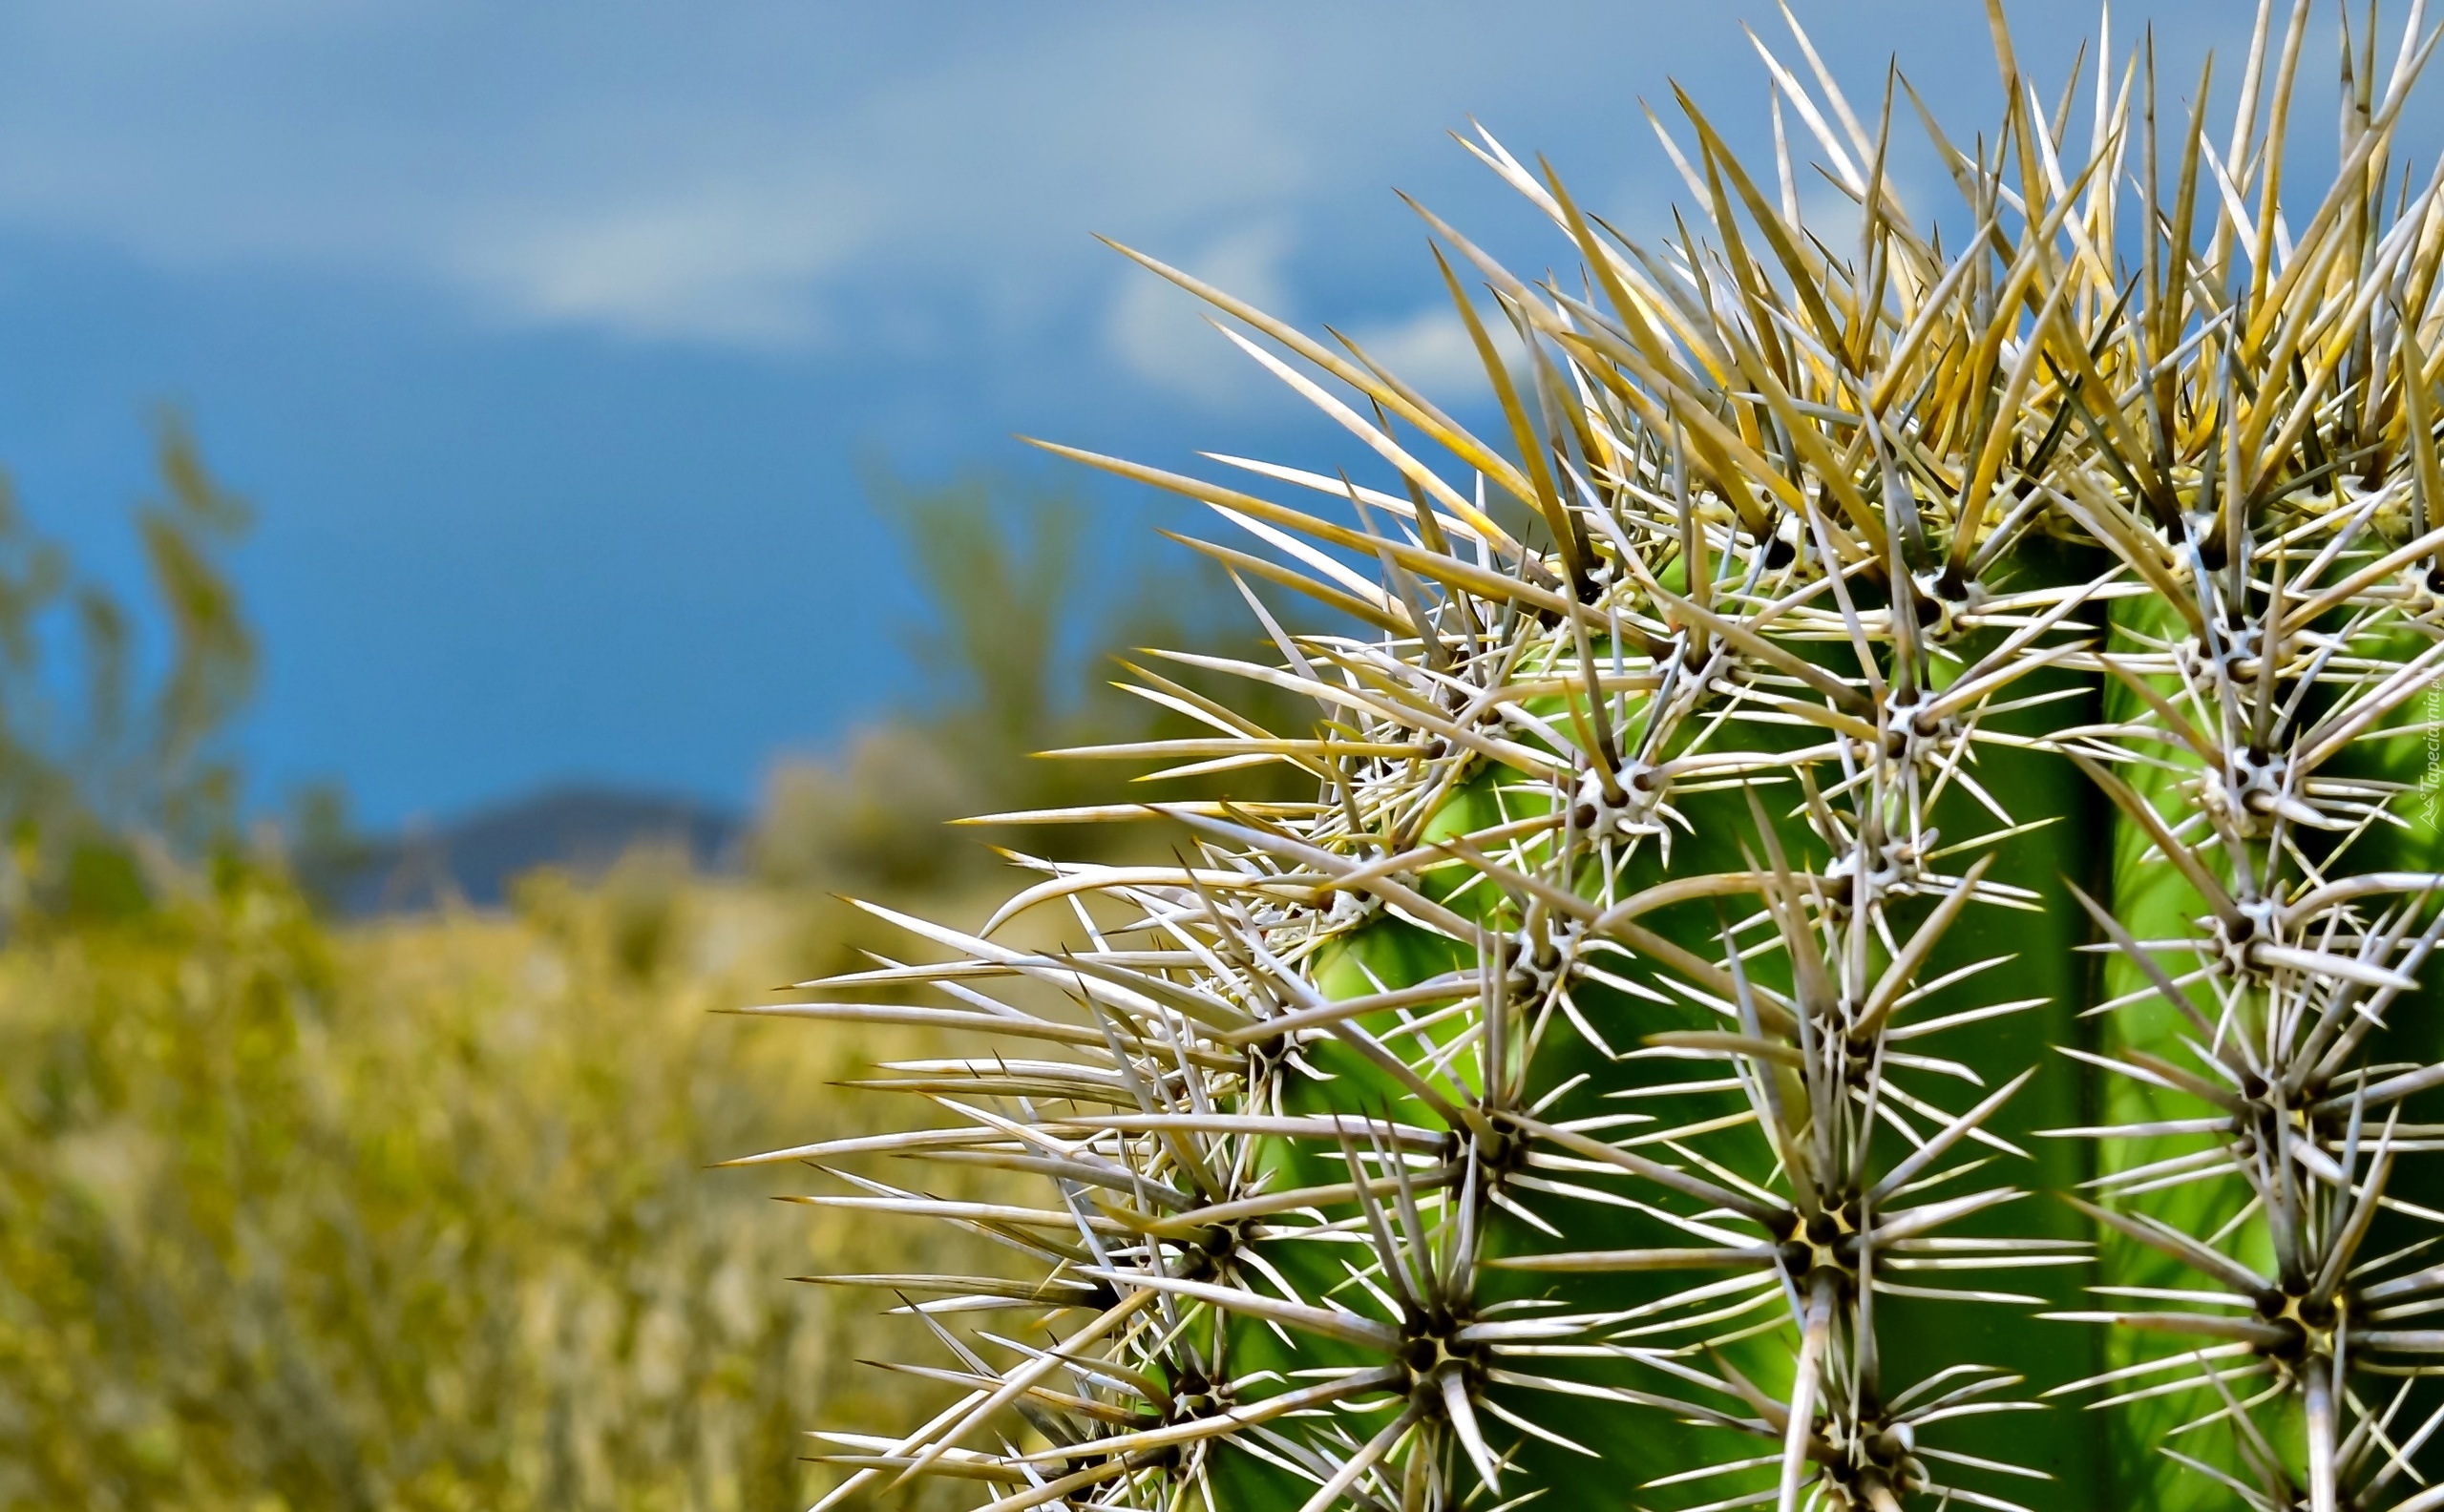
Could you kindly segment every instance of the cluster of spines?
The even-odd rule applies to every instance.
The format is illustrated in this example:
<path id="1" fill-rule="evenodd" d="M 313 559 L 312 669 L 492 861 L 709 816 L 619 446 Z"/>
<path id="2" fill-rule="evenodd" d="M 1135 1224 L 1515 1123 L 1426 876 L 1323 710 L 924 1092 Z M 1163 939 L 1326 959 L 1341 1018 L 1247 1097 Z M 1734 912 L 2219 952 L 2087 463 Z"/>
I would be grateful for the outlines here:
<path id="1" fill-rule="evenodd" d="M 2444 1138 L 2401 1111 L 2444 1077 L 2395 1032 L 2443 929 L 2433 819 L 2415 814 L 2416 698 L 2444 667 L 2444 488 L 2436 444 L 2444 177 L 2393 178 L 2395 123 L 2435 40 L 2414 13 L 2389 57 L 2346 19 L 2339 177 L 2295 232 L 2284 218 L 2281 168 L 2308 7 L 2262 4 L 2228 145 L 2207 139 L 2205 80 L 2166 153 L 2150 46 L 2115 79 L 2099 52 L 2085 155 L 2069 147 L 2077 77 L 2049 113 L 1995 20 L 2007 107 L 1991 152 L 1926 131 L 1967 208 L 1955 253 L 1908 220 L 1887 172 L 1895 87 L 1869 131 L 1793 24 L 1812 87 L 1771 52 L 1778 194 L 1759 185 L 1685 96 L 1690 143 L 1655 128 L 1696 201 L 1696 228 L 1652 248 L 1612 231 L 1485 135 L 1467 147 L 1555 222 L 1585 264 L 1579 289 L 1519 281 L 1426 211 L 1456 312 L 1484 359 L 1508 445 L 1482 440 L 1350 341 L 1330 346 L 1134 252 L 1252 333 L 1225 332 L 1384 463 L 1392 489 L 1236 457 L 1214 461 L 1326 501 L 1314 509 L 1089 453 L 1052 450 L 1205 503 L 1265 550 L 1197 543 L 1239 579 L 1296 590 L 1360 629 L 1292 636 L 1249 590 L 1274 659 L 1169 655 L 1131 685 L 1211 734 L 1075 754 L 1171 760 L 1170 777 L 1283 763 L 1316 779 L 1315 802 L 1122 805 L 996 820 L 1171 820 L 1195 852 L 1163 866 L 1058 863 L 973 934 L 891 914 L 948 959 L 830 978 L 772 1015 L 920 1022 L 994 1040 L 982 1055 L 889 1067 L 938 1126 L 758 1157 L 815 1161 L 855 1190 L 808 1202 L 957 1222 L 1026 1256 L 1031 1277 L 874 1276 L 932 1330 L 959 1399 L 912 1430 L 826 1436 L 853 1491 L 924 1473 L 977 1480 L 990 1507 L 1217 1507 L 1250 1495 L 1410 1510 L 1557 1496 L 1556 1456 L 1612 1454 L 1556 1423 L 1678 1423 L 1654 1504 L 2010 1507 L 2048 1472 L 1946 1442 L 1952 1424 L 2030 1408 L 2013 1369 L 1895 1343 L 1893 1313 L 1965 1304 L 2115 1326 L 2108 1367 L 2052 1390 L 2174 1408 L 2167 1450 L 2255 1508 L 2437 1507 L 2412 1459 L 2444 1416 L 2412 1409 L 2413 1381 L 2444 1361 L 2444 1276 L 2396 1173 Z M 2097 1312 L 2007 1288 L 2093 1262 L 2060 1225 L 2000 1226 L 2025 1147 L 1999 1125 L 2027 1082 L 1950 1045 L 2033 1014 L 2085 1028 L 2048 1075 L 2096 1075 L 2100 1122 L 2048 1131 L 2091 1151 L 2084 1212 L 2117 1267 Z M 1964 920 L 2068 914 L 2088 913 L 2102 969 L 2071 971 L 1975 955 Z M 834 1164 L 874 1153 L 1041 1178 L 1036 1204 L 943 1199 Z M 1801 220 L 1785 105 L 1857 213 L 1845 258 Z M 1312 728 L 1265 729 L 1195 683 L 1221 675 L 1311 698 Z M 1009 919 L 1046 906 L 1071 911 L 1070 949 L 1003 944 Z M 1488 318 L 1441 249 L 1483 277 Z"/>

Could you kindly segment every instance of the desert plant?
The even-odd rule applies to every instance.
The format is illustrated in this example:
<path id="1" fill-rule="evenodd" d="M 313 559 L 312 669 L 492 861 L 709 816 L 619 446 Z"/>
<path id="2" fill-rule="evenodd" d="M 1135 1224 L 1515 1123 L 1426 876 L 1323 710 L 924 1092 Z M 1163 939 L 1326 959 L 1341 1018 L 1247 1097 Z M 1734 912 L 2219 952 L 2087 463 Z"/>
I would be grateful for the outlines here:
<path id="1" fill-rule="evenodd" d="M 1082 764 L 1028 760 L 1045 746 L 1091 746 L 1124 754 L 1143 743 L 1204 728 L 1191 704 L 1231 686 L 1228 677 L 1190 673 L 1185 696 L 1148 702 L 1101 680 L 1111 656 L 1148 641 L 1196 650 L 1242 649 L 1251 640 L 1231 589 L 1201 575 L 1134 564 L 1132 570 L 1089 572 L 1080 550 L 1085 516 L 1079 500 L 1010 478 L 973 473 L 922 489 L 877 469 L 869 483 L 873 503 L 899 532 L 933 621 L 909 638 L 930 697 L 853 734 L 831 759 L 785 761 L 770 774 L 752 849 L 755 872 L 769 882 L 894 898 L 914 892 L 999 888 L 1002 875 L 985 848 L 943 845 L 942 824 L 982 810 L 1031 812 L 1091 804 L 1105 793 L 1104 772 Z M 1137 850 L 1162 855 L 1165 836 L 1081 824 L 1061 832 L 1064 850 L 1109 860 Z M 1235 703 L 1257 717 L 1304 702 L 1270 688 Z M 1281 772 L 1256 773 L 1266 793 L 1296 790 Z M 852 923 L 832 933 L 845 947 L 861 932 Z M 1252 796 L 1245 774 L 1235 774 L 1236 796 Z M 1121 593 L 1098 592 L 1098 582 L 1118 582 Z"/>
<path id="2" fill-rule="evenodd" d="M 827 1206 L 946 1220 L 1002 1242 L 1022 1276 L 873 1276 L 923 1322 L 962 1398 L 926 1422 L 822 1435 L 848 1472 L 833 1497 L 926 1475 L 970 1480 L 990 1507 L 1578 1506 L 2427 1508 L 2444 1306 L 2436 1032 L 2438 668 L 2444 668 L 2444 472 L 2437 463 L 2444 171 L 2414 171 L 2398 140 L 2406 97 L 2437 40 L 2414 12 L 2396 48 L 2345 15 L 2337 174 L 2313 200 L 2283 179 L 2310 7 L 2261 3 L 2228 136 L 2209 132 L 2207 74 L 2182 114 L 2160 108 L 2152 43 L 2044 102 L 1995 13 L 2003 119 L 1964 152 L 1894 74 L 1862 115 L 1798 34 L 1795 70 L 1767 50 L 1777 146 L 1770 179 L 1740 164 L 1693 100 L 1658 136 L 1695 207 L 1666 241 L 1632 241 L 1484 133 L 1466 146 L 1560 229 L 1580 270 L 1530 284 L 1422 209 L 1456 315 L 1483 358 L 1500 439 L 1483 439 L 1349 341 L 1318 342 L 1179 270 L 1129 254 L 1227 316 L 1226 335 L 1371 452 L 1380 481 L 1221 457 L 1268 494 L 1058 447 L 1051 451 L 1203 503 L 1271 552 L 1205 545 L 1236 578 L 1320 599 L 1349 632 L 1275 637 L 1273 659 L 1168 658 L 1313 700 L 1313 725 L 1275 731 L 1149 670 L 1143 686 L 1211 730 L 1162 747 L 1185 773 L 1282 764 L 1316 783 L 1308 802 L 1114 805 L 1088 817 L 1159 813 L 1194 830 L 1196 852 L 1161 867 L 1054 862 L 975 934 L 898 918 L 936 956 L 808 984 L 823 1000 L 757 1010 L 830 1021 L 923 1022 L 989 1040 L 975 1057 L 900 1066 L 925 1127 L 778 1153 L 842 1173 Z M 1043 1177 L 1038 1202 L 963 1202 L 849 1163 L 871 1154 Z M 1897 95 L 1963 200 L 1944 225 L 1903 205 L 1891 167 Z M 1003 943 L 1005 921 L 1036 908 L 1071 911 L 1071 949 Z M 1850 212 L 1806 222 L 1794 136 Z"/>
<path id="3" fill-rule="evenodd" d="M 191 857 L 229 842 L 236 829 L 241 784 L 228 748 L 231 726 L 251 690 L 256 670 L 254 639 L 230 576 L 226 553 L 250 529 L 252 508 L 215 479 L 184 420 L 167 410 L 155 418 L 158 493 L 132 512 L 148 593 L 133 604 L 33 528 L 0 476 L 0 823 L 11 842 L 0 861 L 0 933 L 16 926 L 27 912 L 103 917 L 141 909 L 165 881 L 172 856 Z"/>
<path id="4" fill-rule="evenodd" d="M 940 1053 L 922 1029 L 882 1029 L 861 1044 L 748 1035 L 706 1011 L 771 979 L 808 935 L 809 899 L 687 876 L 681 861 L 641 850 L 595 886 L 545 872 L 524 879 L 514 915 L 449 914 L 332 930 L 276 874 L 228 861 L 132 917 L 39 921 L 0 951 L 0 1507 L 103 1512 L 517 1508 L 784 1512 L 809 1499 L 794 1435 L 812 1412 L 929 1413 L 946 1388 L 858 1368 L 856 1294 L 761 1283 L 808 1269 L 812 1247 L 857 1270 L 973 1267 L 974 1239 L 835 1220 L 811 1234 L 703 1174 L 702 1163 L 780 1132 L 815 1106 L 832 1133 L 880 1133 L 826 1089 L 868 1059 Z M 956 1506 L 958 1487 L 939 1486 L 914 1508 Z"/>

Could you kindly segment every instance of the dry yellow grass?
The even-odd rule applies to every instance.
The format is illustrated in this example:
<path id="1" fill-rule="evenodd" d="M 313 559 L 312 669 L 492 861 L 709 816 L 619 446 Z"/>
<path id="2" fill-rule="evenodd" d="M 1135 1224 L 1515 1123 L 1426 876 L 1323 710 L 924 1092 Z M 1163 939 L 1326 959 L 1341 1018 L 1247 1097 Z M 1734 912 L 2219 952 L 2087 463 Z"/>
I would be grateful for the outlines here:
<path id="1" fill-rule="evenodd" d="M 930 1382 L 858 1367 L 855 1355 L 922 1351 L 913 1320 L 875 1320 L 871 1296 L 789 1282 L 813 1269 L 879 1270 L 992 1266 L 985 1245 L 762 1200 L 812 1185 L 801 1166 L 708 1171 L 713 1160 L 856 1131 L 872 1100 L 831 1083 L 928 1042 L 916 1033 L 790 1025 L 721 1016 L 844 949 L 844 912 L 796 893 L 705 883 L 641 856 L 594 888 L 539 875 L 506 918 L 463 914 L 330 933 L 278 881 L 241 872 L 137 920 L 28 936 L 0 953 L 0 1506 L 113 1508 L 777 1508 L 801 1506 L 828 1481 L 798 1435 L 821 1418 L 897 1420 L 937 1395 Z"/>

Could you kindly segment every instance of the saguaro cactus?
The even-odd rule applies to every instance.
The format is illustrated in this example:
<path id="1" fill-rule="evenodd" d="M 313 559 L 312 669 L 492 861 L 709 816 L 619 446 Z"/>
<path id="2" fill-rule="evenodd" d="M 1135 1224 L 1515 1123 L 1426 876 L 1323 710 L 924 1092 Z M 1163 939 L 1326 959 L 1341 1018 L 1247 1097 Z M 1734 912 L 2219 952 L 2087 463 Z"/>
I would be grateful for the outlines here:
<path id="1" fill-rule="evenodd" d="M 967 1225 L 1026 1262 L 1014 1277 L 869 1276 L 931 1326 L 955 1400 L 932 1421 L 822 1435 L 849 1475 L 830 1501 L 917 1476 L 957 1477 L 996 1512 L 1033 1507 L 2444 1507 L 2421 1465 L 2444 1410 L 2422 1376 L 2444 1366 L 2443 1126 L 2415 1121 L 2438 1088 L 2436 676 L 2443 667 L 2443 173 L 2408 162 L 2399 123 L 2436 33 L 2343 18 L 2338 173 L 2312 200 L 2283 177 L 2309 5 L 2261 6 L 2233 113 L 2160 94 L 2151 49 L 2080 77 L 2048 109 L 1995 17 L 2003 117 L 1965 152 L 1894 77 L 1863 115 L 1798 34 L 1794 69 L 1762 45 L 1777 123 L 1772 182 L 1737 161 L 1694 101 L 1657 133 L 1690 197 L 1669 238 L 1633 241 L 1484 134 L 1467 148 L 1553 222 L 1579 269 L 1528 284 L 1422 210 L 1501 423 L 1482 438 L 1346 339 L 1315 340 L 1150 257 L 1128 255 L 1214 306 L 1230 339 L 1373 453 L 1364 477 L 1216 456 L 1233 485 L 1051 449 L 1209 506 L 1255 548 L 1203 544 L 1245 587 L 1273 650 L 1251 660 L 1156 654 L 1136 685 L 1211 733 L 1148 749 L 1187 775 L 1285 763 L 1314 779 L 1311 802 L 1159 802 L 1035 816 L 1070 824 L 1163 815 L 1191 838 L 1164 865 L 1025 863 L 1042 874 L 973 934 L 902 917 L 938 964 L 881 963 L 764 1014 L 923 1022 L 978 1037 L 975 1057 L 895 1068 L 926 1117 L 903 1136 L 789 1150 L 842 1183 L 809 1202 Z M 1962 204 L 1915 220 L 1886 169 L 1897 117 L 1917 115 Z M 1311 727 L 1265 729 L 1166 670 L 1180 663 L 1312 698 Z M 1041 1178 L 1038 1199 L 930 1195 L 926 1163 Z M 1802 222 L 1794 137 L 1854 210 L 1839 226 Z M 1005 922 L 1039 908 L 1071 912 L 1068 949 L 1004 944 Z M 1319 599 L 1347 629 L 1286 634 L 1258 589 Z"/>

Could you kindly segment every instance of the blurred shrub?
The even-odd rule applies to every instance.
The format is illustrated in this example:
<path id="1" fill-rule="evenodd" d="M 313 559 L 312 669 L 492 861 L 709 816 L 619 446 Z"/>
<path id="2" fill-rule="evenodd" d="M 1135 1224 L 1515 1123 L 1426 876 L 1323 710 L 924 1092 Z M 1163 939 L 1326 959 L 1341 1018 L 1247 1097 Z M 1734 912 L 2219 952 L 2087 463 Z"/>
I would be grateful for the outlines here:
<path id="1" fill-rule="evenodd" d="M 945 830 L 951 821 L 978 814 L 1108 803 L 1112 774 L 1085 762 L 1036 760 L 1045 749 L 1212 733 L 1173 707 L 1150 702 L 1109 681 L 1130 647 L 1152 644 L 1223 656 L 1270 656 L 1247 633 L 1245 608 L 1220 573 L 1165 563 L 1098 561 L 1076 497 L 980 472 L 923 489 L 879 473 L 869 484 L 875 506 L 899 534 L 932 617 L 909 635 L 922 691 L 854 735 L 834 757 L 781 763 L 769 778 L 751 852 L 754 872 L 772 883 L 872 894 L 976 884 L 999 865 L 987 844 L 1085 859 L 1121 848 L 1160 855 L 1185 835 L 1148 825 Z M 1273 765 L 1206 783 L 1169 782 L 1148 798 L 1177 799 L 1222 791 L 1242 799 L 1288 796 L 1296 779 Z M 1232 681 L 1227 701 L 1262 721 L 1275 716 L 1264 692 Z M 1200 692 L 1220 681 L 1174 663 L 1157 663 L 1163 676 Z"/>
<path id="2" fill-rule="evenodd" d="M 837 762 L 793 761 L 777 766 L 767 781 L 751 847 L 754 871 L 769 882 L 811 886 L 865 885 L 890 890 L 920 888 L 937 883 L 977 850 L 972 839 L 946 832 L 942 827 L 959 816 L 985 810 L 985 782 L 942 732 L 908 723 L 891 723 L 858 731 Z"/>
<path id="3" fill-rule="evenodd" d="M 716 1017 L 706 1010 L 763 996 L 804 929 L 797 904 L 766 892 L 702 885 L 668 860 L 642 854 L 590 889 L 547 872 L 528 879 L 514 918 L 456 916 L 334 937 L 276 875 L 230 864 L 207 887 L 119 922 L 31 932 L 0 956 L 0 1505 L 15 1508 L 787 1508 L 811 1494 L 797 1432 L 819 1417 L 901 1418 L 935 1388 L 853 1366 L 851 1333 L 870 1324 L 866 1298 L 786 1284 L 818 1242 L 832 1264 L 876 1270 L 957 1268 L 936 1238 L 753 1200 L 804 1186 L 791 1169 L 706 1173 L 707 1161 L 863 1128 L 861 1108 L 827 1080 L 921 1041 Z"/>
<path id="4" fill-rule="evenodd" d="M 251 527 L 252 508 L 212 478 L 185 424 L 166 410 L 156 425 L 158 493 L 132 511 L 150 598 L 132 607 L 107 583 L 81 573 L 59 546 L 33 532 L 0 478 L 0 829 L 12 842 L 0 855 L 0 928 L 27 908 L 82 917 L 118 917 L 139 908 L 166 878 L 174 854 L 198 854 L 234 836 L 240 784 L 225 740 L 229 725 L 255 685 L 257 649 L 223 557 Z M 162 642 L 151 656 L 138 656 L 139 633 L 149 627 Z M 73 653 L 65 669 L 43 653 L 62 645 Z"/>

